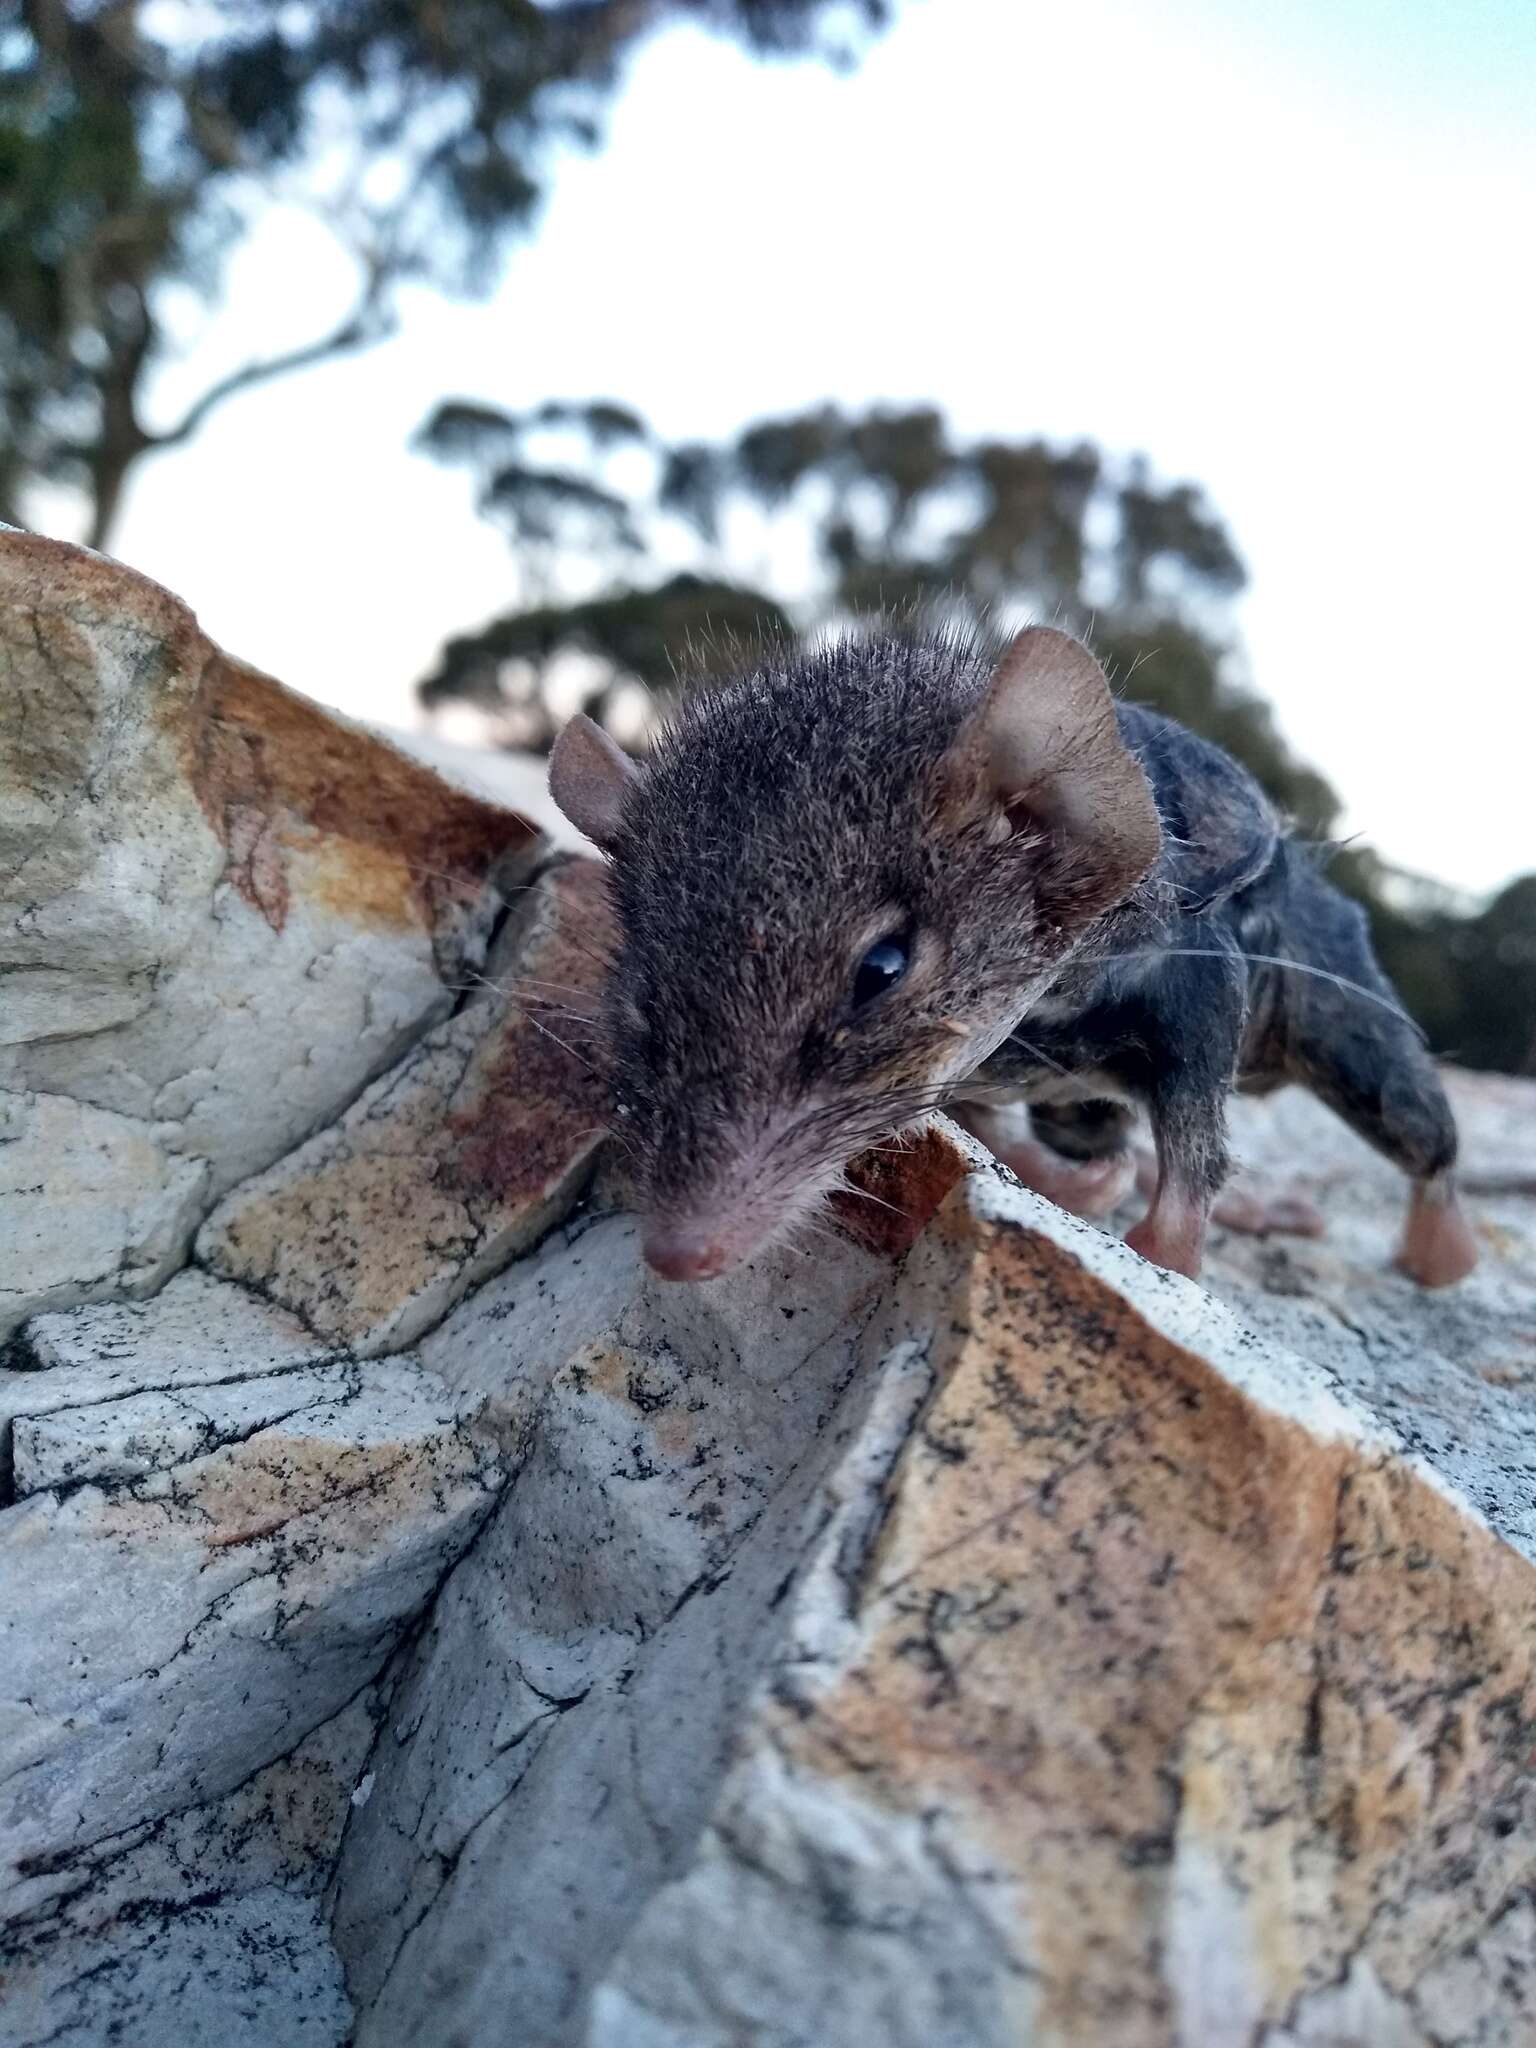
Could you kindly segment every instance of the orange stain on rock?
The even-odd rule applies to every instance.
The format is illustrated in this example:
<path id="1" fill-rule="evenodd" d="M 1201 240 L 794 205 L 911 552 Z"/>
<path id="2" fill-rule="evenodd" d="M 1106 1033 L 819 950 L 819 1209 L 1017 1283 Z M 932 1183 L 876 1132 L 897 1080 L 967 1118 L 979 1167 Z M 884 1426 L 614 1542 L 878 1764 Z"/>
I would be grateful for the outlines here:
<path id="1" fill-rule="evenodd" d="M 844 1234 L 875 1254 L 894 1259 L 906 1253 L 972 1164 L 955 1137 L 932 1123 L 913 1136 L 859 1154 L 847 1167 L 847 1178 L 858 1193 L 839 1191 L 828 1202 Z"/>
<path id="2" fill-rule="evenodd" d="M 362 921 L 435 928 L 443 917 L 473 901 L 489 874 L 507 855 L 533 851 L 538 829 L 517 815 L 450 787 L 429 769 L 284 688 L 271 678 L 210 648 L 192 704 L 184 715 L 185 747 L 192 784 L 204 813 L 230 853 L 229 879 L 275 929 L 281 929 L 291 899 L 294 845 L 325 847 L 320 886 L 327 906 Z"/>
<path id="3" fill-rule="evenodd" d="M 1455 1876 L 1475 1840 L 1480 1863 L 1502 1856 L 1509 1884 L 1530 1880 L 1530 1818 L 1509 1852 L 1482 1841 L 1490 1807 L 1531 1791 L 1525 1759 L 1536 1718 L 1536 1596 L 1527 1565 L 1384 1446 L 1337 1438 L 1250 1399 L 1214 1365 L 1164 1336 L 1056 1244 L 1022 1227 L 978 1223 L 957 1203 L 936 1221 L 929 1254 L 941 1384 L 888 1487 L 891 1509 L 855 1591 L 859 1644 L 832 1682 L 773 1714 L 774 1737 L 812 1771 L 904 1812 L 956 1815 L 1002 1898 L 1016 1897 L 1020 1945 L 1040 1971 L 1040 2023 L 1053 2039 L 1173 2047 L 1176 2019 L 1158 1933 L 1176 1907 L 1169 1879 L 1181 1841 L 1216 1871 L 1245 1927 L 1267 2018 L 1361 1947 L 1388 1984 L 1403 1929 L 1377 1908 L 1390 1897 L 1421 1952 L 1482 1923 Z"/>
<path id="4" fill-rule="evenodd" d="M 383 859 L 357 848 L 355 843 L 303 829 L 283 835 L 284 869 L 295 866 L 301 873 L 303 898 L 338 914 L 369 925 L 402 928 L 420 920 L 420 898 L 411 872 L 403 861 Z"/>

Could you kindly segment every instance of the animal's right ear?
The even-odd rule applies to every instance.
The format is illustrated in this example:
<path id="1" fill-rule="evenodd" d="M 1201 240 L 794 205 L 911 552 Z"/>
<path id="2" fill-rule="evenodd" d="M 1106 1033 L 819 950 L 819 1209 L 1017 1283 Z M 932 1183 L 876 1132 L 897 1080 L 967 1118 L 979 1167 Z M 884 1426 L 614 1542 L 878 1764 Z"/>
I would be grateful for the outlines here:
<path id="1" fill-rule="evenodd" d="M 1152 866 L 1161 848 L 1161 826 L 1147 776 L 1120 736 L 1112 697 L 1101 666 L 1081 643 L 1061 631 L 1036 627 L 1021 632 L 1000 658 L 981 701 L 962 727 L 946 761 L 949 800 L 959 805 L 993 807 L 999 829 L 1031 836 L 1045 851 L 1038 878 L 1047 906 L 1077 919 L 1096 914 L 1127 894 Z"/>
<path id="2" fill-rule="evenodd" d="M 549 787 L 554 800 L 569 822 L 601 849 L 611 852 L 619 834 L 624 801 L 642 773 L 637 765 L 601 727 L 583 713 L 569 720 L 558 736 L 550 758 Z"/>

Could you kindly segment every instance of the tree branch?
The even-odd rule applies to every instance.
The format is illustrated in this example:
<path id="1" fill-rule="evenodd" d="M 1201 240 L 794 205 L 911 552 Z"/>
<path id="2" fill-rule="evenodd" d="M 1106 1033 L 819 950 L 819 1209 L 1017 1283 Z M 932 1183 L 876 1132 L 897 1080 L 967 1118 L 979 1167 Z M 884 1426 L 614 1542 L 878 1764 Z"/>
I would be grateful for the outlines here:
<path id="1" fill-rule="evenodd" d="M 379 307 L 380 280 L 373 279 L 355 310 L 331 332 L 314 341 L 272 357 L 247 364 L 214 383 L 188 409 L 179 422 L 164 432 L 147 436 L 144 445 L 148 452 L 168 448 L 187 441 L 219 405 L 241 392 L 335 356 L 373 345 L 393 331 L 394 318 Z"/>

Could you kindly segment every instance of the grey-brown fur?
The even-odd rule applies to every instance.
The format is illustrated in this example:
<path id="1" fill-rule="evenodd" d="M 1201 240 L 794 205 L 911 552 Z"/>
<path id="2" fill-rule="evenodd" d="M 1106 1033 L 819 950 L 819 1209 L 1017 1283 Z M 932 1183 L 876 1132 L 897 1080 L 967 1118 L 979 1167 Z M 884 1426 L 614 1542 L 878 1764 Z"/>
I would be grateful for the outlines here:
<path id="1" fill-rule="evenodd" d="M 688 1198 L 728 1162 L 731 1145 L 756 1108 L 824 1084 L 842 1097 L 817 1125 L 821 1151 L 840 1162 L 867 1136 L 890 1130 L 935 1094 L 903 1074 L 914 1038 L 951 1010 L 951 996 L 1007 1004 L 1060 948 L 1040 927 L 1039 894 L 1070 907 L 1074 876 L 1040 872 L 1015 849 L 990 843 L 978 822 L 944 830 L 937 768 L 991 675 L 995 649 L 954 637 L 877 636 L 799 655 L 687 698 L 628 796 L 613 859 L 623 941 L 613 985 L 616 1096 L 652 1196 L 661 1203 Z M 945 934 L 951 949 L 943 982 L 925 997 L 908 991 L 850 1034 L 845 999 L 859 935 L 888 902 L 900 921 Z"/>
<path id="2" fill-rule="evenodd" d="M 1166 1180 L 1206 1206 L 1227 1172 L 1223 1104 L 1232 1085 L 1302 1080 L 1417 1181 L 1446 1176 L 1455 1156 L 1455 1129 L 1436 1073 L 1372 959 L 1360 913 L 1325 882 L 1315 856 L 1288 838 L 1253 780 L 1218 749 L 1137 706 L 1115 707 L 1120 735 L 1151 783 L 1163 829 L 1163 854 L 1125 900 L 1105 906 L 1091 858 L 1030 831 L 1000 841 L 993 821 L 955 801 L 949 768 L 958 734 L 988 688 L 996 647 L 945 635 L 883 633 L 797 654 L 688 699 L 625 794 L 611 849 L 622 935 L 611 993 L 616 1100 L 653 1213 L 708 1206 L 765 1131 L 751 1169 L 780 1185 L 826 1178 L 863 1143 L 899 1128 L 941 1095 L 965 1094 L 958 1073 L 934 1083 L 957 1018 L 1017 1025 L 971 1085 L 1061 1094 L 1060 1076 L 1102 1074 L 1151 1117 Z M 925 966 L 863 1016 L 850 1013 L 849 981 L 859 953 L 888 924 L 918 935 Z M 1041 1104 L 1039 1134 L 1070 1158 L 1125 1143 L 1122 1109 Z M 1256 954 L 1293 959 L 1360 988 L 1244 958 Z"/>

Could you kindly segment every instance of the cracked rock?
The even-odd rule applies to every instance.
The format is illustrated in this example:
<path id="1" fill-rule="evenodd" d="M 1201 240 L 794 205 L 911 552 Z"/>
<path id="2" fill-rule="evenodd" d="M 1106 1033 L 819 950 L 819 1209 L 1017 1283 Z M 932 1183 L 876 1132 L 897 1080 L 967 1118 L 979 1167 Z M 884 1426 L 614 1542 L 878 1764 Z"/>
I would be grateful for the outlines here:
<path id="1" fill-rule="evenodd" d="M 31 1910 L 0 1933 L 6 2048 L 43 2048 L 44 2043 L 173 2041 L 269 2048 L 278 2043 L 338 2048 L 350 2029 L 351 2014 L 321 1895 L 362 1763 L 376 1734 L 377 1691 L 370 1686 L 284 1757 L 256 1772 L 223 1798 L 150 1821 L 55 1861 L 51 1896 L 40 1891 Z"/>
<path id="2" fill-rule="evenodd" d="M 52 1418 L 58 1428 L 63 1410 L 115 1410 L 129 1398 L 206 1388 L 292 1370 L 333 1357 L 336 1349 L 311 1333 L 293 1316 L 194 1268 L 179 1273 L 150 1301 L 93 1305 L 34 1317 L 22 1336 L 0 1351 L 0 1478 L 10 1471 L 12 1434 L 18 1418 Z"/>
<path id="3" fill-rule="evenodd" d="M 465 977 L 478 968 L 501 895 L 531 870 L 540 841 L 526 820 L 446 784 L 426 768 L 218 651 L 181 604 L 146 579 L 81 549 L 0 529 L 0 1240 L 0 1337 L 35 1309 L 151 1293 L 182 1260 L 190 1232 L 217 1196 L 327 1121 L 452 1003 Z"/>
<path id="4" fill-rule="evenodd" d="M 1536 1583 L 1520 1517 L 1529 1486 L 1490 1441 L 1476 1496 L 1393 1410 L 1374 1365 L 1308 1356 L 1257 1333 L 1217 1300 L 1018 1189 L 940 1126 L 911 1156 L 909 1197 L 940 1209 L 895 1270 L 874 1252 L 772 1260 L 703 1288 L 667 1288 L 642 1276 L 624 1218 L 562 1233 L 456 1311 L 428 1342 L 489 1399 L 516 1476 L 402 1667 L 367 1807 L 350 1818 L 337 1874 L 335 1927 L 364 2048 L 428 2039 L 492 2045 L 515 2010 L 520 2048 L 834 2048 L 1062 2044 L 1079 2048 L 1241 2048 L 1522 2043 L 1536 2035 L 1528 1897 L 1536 1871 Z M 1517 1347 L 1536 1366 L 1525 1242 L 1482 1212 L 1490 1259 L 1455 1311 L 1370 1268 L 1350 1268 L 1426 1338 L 1482 1324 L 1517 1397 Z M 1397 1197 L 1347 1145 L 1328 1171 L 1371 1256 L 1387 1252 Z M 1480 1360 L 1426 1357 L 1418 1397 L 1449 1440 Z M 1293 1109 L 1244 1108 L 1244 1149 L 1262 1160 Z M 1253 1249 L 1222 1240 L 1213 1277 L 1236 1297 Z M 495 1392 L 498 1333 L 521 1332 L 519 1365 Z"/>
<path id="5" fill-rule="evenodd" d="M 87 1481 L 107 1482 L 137 1479 L 185 1462 L 321 1405 L 356 1399 L 363 1387 L 358 1367 L 349 1365 L 244 1379 L 232 1385 L 174 1392 L 158 1391 L 18 1420 L 13 1426 L 13 1487 L 17 1498 L 45 1489 L 62 1489 Z"/>
<path id="6" fill-rule="evenodd" d="M 603 1137 L 604 1101 L 593 1062 L 591 1012 L 608 912 L 601 868 L 594 862 L 572 861 L 544 875 L 493 952 L 477 996 L 364 1093 L 336 1124 L 228 1197 L 205 1225 L 196 1247 L 202 1263 L 302 1315 L 309 1328 L 363 1356 L 413 1342 L 469 1290 L 539 1236 L 574 1201 Z"/>
<path id="7" fill-rule="evenodd" d="M 174 1127 L 152 1125 L 54 1093 L 0 1091 L 0 1338 L 27 1314 L 57 1304 L 150 1293 L 179 1268 L 207 1203 L 208 1161 L 176 1156 Z"/>
<path id="8" fill-rule="evenodd" d="M 439 1381 L 407 1357 L 335 1369 L 308 1404 L 203 1453 L 142 1476 L 35 1493 L 0 1515 L 0 1914 L 0 1920 L 29 1909 L 62 1860 L 137 1823 L 220 1795 L 326 1720 L 375 1673 L 491 1504 L 498 1473 L 493 1444 Z M 97 1453 L 126 1463 L 123 1444 L 152 1440 L 115 1426 L 110 1407 L 65 1412 L 96 1427 Z M 34 1454 L 61 1457 L 57 1442 Z"/>

